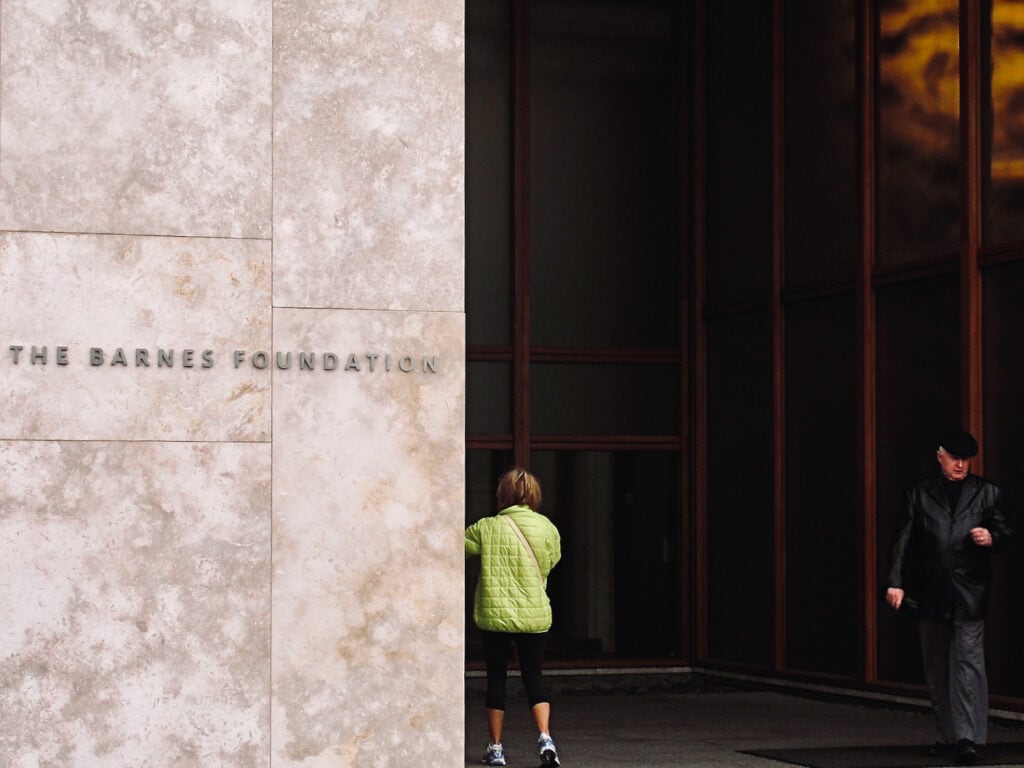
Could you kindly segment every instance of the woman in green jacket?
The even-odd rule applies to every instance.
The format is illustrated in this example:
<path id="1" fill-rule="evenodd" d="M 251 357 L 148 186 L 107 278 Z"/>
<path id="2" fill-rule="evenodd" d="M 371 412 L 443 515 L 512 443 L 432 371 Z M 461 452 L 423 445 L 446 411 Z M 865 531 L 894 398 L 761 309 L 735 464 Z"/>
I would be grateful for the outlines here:
<path id="1" fill-rule="evenodd" d="M 542 680 L 544 641 L 552 623 L 551 606 L 546 592 L 547 576 L 561 557 L 559 532 L 550 520 L 536 511 L 541 501 L 541 490 L 537 479 L 524 469 L 515 468 L 501 477 L 497 489 L 498 513 L 475 523 L 465 531 L 465 556 L 481 556 L 481 567 L 474 600 L 474 621 L 482 631 L 487 673 L 486 701 L 490 741 L 482 763 L 501 767 L 506 764 L 501 738 L 504 716 L 508 657 L 511 646 L 515 644 L 528 701 L 539 733 L 538 746 L 542 763 L 559 766 L 556 748 L 549 732 L 550 705 Z"/>

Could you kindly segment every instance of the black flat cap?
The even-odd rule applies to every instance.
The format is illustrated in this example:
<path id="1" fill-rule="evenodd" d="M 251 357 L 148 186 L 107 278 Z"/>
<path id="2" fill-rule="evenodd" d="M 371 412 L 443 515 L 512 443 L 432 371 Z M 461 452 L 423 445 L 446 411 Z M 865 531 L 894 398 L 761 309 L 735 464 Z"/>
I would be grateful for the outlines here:
<path id="1" fill-rule="evenodd" d="M 950 455 L 961 458 L 971 458 L 977 455 L 978 451 L 978 444 L 976 439 L 968 432 L 961 429 L 957 429 L 944 433 L 939 442 L 940 447 L 944 449 Z"/>

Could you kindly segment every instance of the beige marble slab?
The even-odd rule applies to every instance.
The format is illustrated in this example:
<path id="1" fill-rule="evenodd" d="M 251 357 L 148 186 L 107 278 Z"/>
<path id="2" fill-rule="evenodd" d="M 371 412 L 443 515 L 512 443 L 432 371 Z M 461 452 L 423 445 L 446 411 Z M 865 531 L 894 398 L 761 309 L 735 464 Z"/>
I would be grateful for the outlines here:
<path id="1" fill-rule="evenodd" d="M 129 766 L 189 766 L 193 768 L 257 768 L 269 766 L 270 542 L 269 445 L 223 444 L 17 441 L 0 443 L 0 541 L 5 542 L 0 567 L 0 765 L 75 768 L 125 768 Z"/>
<path id="2" fill-rule="evenodd" d="M 18 230 L 269 238 L 271 201 L 271 0 L 179 0 L 171 4 L 91 0 L 87 3 L 29 0 L 6 0 L 0 7 L 0 228 Z"/>
<path id="3" fill-rule="evenodd" d="M 337 3 L 326 0 L 280 0 L 275 4 L 274 127 L 274 196 L 275 306 L 461 311 L 463 306 L 464 196 L 464 2 L 453 0 L 382 0 L 372 3 Z"/>
<path id="4" fill-rule="evenodd" d="M 269 350 L 271 321 L 269 243 L 258 241 L 0 233 L 0 401 L 8 404 L 0 428 L 0 439 L 267 440 L 270 428 L 270 372 L 247 365 L 234 366 L 234 351 Z M 160 351 L 173 352 L 173 366 L 161 365 Z M 101 365 L 92 365 L 92 349 L 102 350 Z M 60 348 L 66 348 L 67 365 L 59 365 Z M 192 366 L 187 368 L 186 350 L 192 349 Z"/>
<path id="5" fill-rule="evenodd" d="M 274 608 L 272 737 L 275 768 L 374 765 L 463 765 L 463 708 L 464 324 L 461 314 L 276 309 L 274 315 L 275 349 L 335 354 L 340 364 L 334 371 L 292 368 L 274 371 Z"/>

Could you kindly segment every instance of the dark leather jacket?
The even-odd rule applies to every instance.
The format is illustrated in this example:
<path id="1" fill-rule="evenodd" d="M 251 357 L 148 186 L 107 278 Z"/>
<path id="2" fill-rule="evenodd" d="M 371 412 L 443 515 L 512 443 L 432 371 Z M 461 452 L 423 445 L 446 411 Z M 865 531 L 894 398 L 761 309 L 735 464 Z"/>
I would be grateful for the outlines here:
<path id="1" fill-rule="evenodd" d="M 898 523 L 891 550 L 888 586 L 903 589 L 906 597 L 918 602 L 918 616 L 925 618 L 952 618 L 979 619 L 985 616 L 991 579 L 990 553 L 1006 549 L 1015 534 L 1001 511 L 1002 494 L 998 486 L 976 475 L 968 474 L 964 480 L 956 510 L 951 510 L 941 474 L 919 482 L 906 492 L 903 514 Z M 979 547 L 971 540 L 970 531 L 977 526 L 990 530 L 993 541 L 992 547 Z"/>

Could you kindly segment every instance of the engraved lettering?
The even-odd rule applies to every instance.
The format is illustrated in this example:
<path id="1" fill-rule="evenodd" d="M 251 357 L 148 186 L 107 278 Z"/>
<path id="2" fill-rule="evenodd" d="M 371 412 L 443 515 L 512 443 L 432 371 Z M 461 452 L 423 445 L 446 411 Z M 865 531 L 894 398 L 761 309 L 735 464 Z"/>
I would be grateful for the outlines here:
<path id="1" fill-rule="evenodd" d="M 230 352 L 234 370 L 247 366 L 257 370 L 276 369 L 283 371 L 296 369 L 300 371 L 333 371 L 342 369 L 356 373 L 365 372 L 369 373 L 399 371 L 406 373 L 421 372 L 425 374 L 437 373 L 441 364 L 437 355 L 400 354 L 371 351 L 341 353 L 306 349 L 276 350 L 264 350 L 235 349 Z M 110 353 L 104 347 L 88 347 L 88 366 L 151 368 L 175 368 L 175 348 L 149 348 L 117 346 Z M 47 345 L 12 344 L 7 347 L 12 365 L 24 365 L 23 360 L 28 359 L 28 364 L 46 366 L 52 361 L 57 366 L 67 367 L 73 355 L 67 345 L 53 346 L 54 356 L 50 356 L 51 347 Z M 188 369 L 216 367 L 217 349 L 181 348 L 177 367 Z"/>

